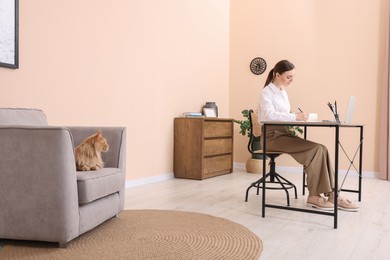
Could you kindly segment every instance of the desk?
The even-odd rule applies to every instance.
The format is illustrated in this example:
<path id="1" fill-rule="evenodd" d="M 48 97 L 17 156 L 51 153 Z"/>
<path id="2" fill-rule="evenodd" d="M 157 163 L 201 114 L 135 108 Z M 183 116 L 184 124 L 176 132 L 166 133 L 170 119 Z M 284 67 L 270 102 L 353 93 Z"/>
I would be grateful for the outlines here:
<path id="1" fill-rule="evenodd" d="M 349 192 L 357 192 L 359 197 L 359 202 L 361 199 L 361 187 L 362 177 L 363 137 L 363 125 L 359 124 L 347 124 L 343 123 L 339 124 L 335 122 L 287 122 L 269 121 L 265 121 L 260 123 L 264 124 L 263 125 L 263 151 L 266 152 L 266 130 L 267 126 L 299 126 L 304 128 L 305 140 L 306 138 L 307 127 L 325 127 L 334 128 L 335 132 L 335 158 L 334 162 L 335 186 L 335 191 L 339 190 L 338 185 L 338 179 L 339 147 L 340 143 L 339 138 L 339 134 L 340 128 L 360 128 L 360 137 L 358 149 L 359 149 L 359 165 L 358 169 L 359 177 L 359 181 L 358 190 L 342 190 Z M 334 218 L 334 228 L 337 229 L 338 203 L 338 192 L 335 192 L 335 196 L 334 211 L 332 212 L 300 208 L 296 208 L 288 206 L 284 206 L 269 204 L 266 203 L 266 189 L 264 188 L 262 190 L 262 217 L 265 218 L 265 209 L 266 207 L 297 211 L 317 214 L 333 216 Z M 267 187 L 266 186 L 265 178 L 266 172 L 266 160 L 263 160 L 263 187 Z M 353 161 L 350 160 L 351 165 L 353 165 Z"/>

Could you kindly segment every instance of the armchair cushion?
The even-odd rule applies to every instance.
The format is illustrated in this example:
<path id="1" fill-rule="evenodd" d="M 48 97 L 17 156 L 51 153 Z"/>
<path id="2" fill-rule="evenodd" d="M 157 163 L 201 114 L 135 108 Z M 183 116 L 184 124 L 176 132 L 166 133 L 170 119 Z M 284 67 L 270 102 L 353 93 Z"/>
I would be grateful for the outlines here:
<path id="1" fill-rule="evenodd" d="M 123 187 L 124 171 L 118 168 L 103 168 L 96 171 L 77 171 L 77 177 L 78 199 L 80 205 L 86 204 L 111 194 L 119 192 Z"/>

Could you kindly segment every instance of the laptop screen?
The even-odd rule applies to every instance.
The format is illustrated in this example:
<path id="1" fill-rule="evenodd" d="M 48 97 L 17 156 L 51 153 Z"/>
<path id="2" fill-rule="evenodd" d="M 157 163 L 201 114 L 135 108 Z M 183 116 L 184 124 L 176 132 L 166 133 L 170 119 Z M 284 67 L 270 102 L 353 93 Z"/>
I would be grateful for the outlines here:
<path id="1" fill-rule="evenodd" d="M 345 119 L 345 123 L 351 123 L 352 121 L 352 119 L 356 103 L 356 97 L 352 96 L 350 96 L 350 97 L 347 110 Z"/>

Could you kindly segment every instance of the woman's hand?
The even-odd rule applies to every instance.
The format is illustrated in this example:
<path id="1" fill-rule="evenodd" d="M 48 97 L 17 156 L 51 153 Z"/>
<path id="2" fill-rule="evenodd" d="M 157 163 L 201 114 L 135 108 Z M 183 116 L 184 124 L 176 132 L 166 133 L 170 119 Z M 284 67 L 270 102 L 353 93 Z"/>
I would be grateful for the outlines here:
<path id="1" fill-rule="evenodd" d="M 307 121 L 309 116 L 307 113 L 301 112 L 297 112 L 296 115 L 296 120 L 299 121 Z"/>

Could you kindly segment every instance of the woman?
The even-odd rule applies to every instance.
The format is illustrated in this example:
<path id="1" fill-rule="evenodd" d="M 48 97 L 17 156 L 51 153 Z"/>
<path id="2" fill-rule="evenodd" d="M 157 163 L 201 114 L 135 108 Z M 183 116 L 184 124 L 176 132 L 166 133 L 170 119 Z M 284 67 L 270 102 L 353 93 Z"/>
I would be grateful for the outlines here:
<path id="1" fill-rule="evenodd" d="M 291 155 L 296 161 L 304 166 L 304 170 L 307 176 L 307 185 L 309 192 L 307 200 L 307 205 L 324 210 L 333 210 L 334 206 L 334 192 L 332 188 L 334 185 L 334 175 L 327 148 L 323 145 L 295 136 L 284 126 L 267 126 L 266 141 L 267 139 L 267 151 L 279 151 Z M 277 63 L 274 68 L 270 71 L 263 89 L 260 96 L 259 109 L 259 121 L 306 121 L 308 118 L 308 114 L 301 111 L 292 113 L 287 93 L 285 90 L 293 81 L 295 74 L 295 68 L 293 64 L 286 60 L 282 60 Z M 349 211 L 358 211 L 359 207 L 347 199 L 338 196 L 338 208 Z M 321 196 L 323 193 L 325 197 Z"/>

